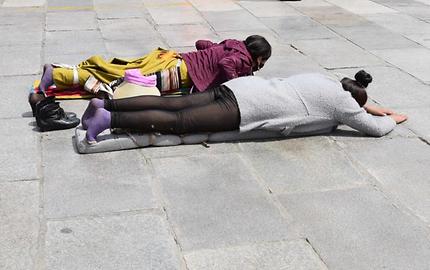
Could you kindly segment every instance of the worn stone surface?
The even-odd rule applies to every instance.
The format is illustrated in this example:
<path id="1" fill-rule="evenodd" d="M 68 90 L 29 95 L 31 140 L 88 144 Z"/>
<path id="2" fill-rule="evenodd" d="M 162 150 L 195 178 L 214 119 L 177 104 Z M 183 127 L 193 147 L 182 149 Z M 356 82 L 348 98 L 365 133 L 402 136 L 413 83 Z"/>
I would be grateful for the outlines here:
<path id="1" fill-rule="evenodd" d="M 105 153 L 100 155 L 78 155 L 73 150 L 72 140 L 70 136 L 61 136 L 53 134 L 46 134 L 43 138 L 44 184 L 45 204 L 45 215 L 50 218 L 55 218 L 80 215 L 85 214 L 89 215 L 146 209 L 157 207 L 150 184 L 151 180 L 148 170 L 138 153 L 134 151 Z M 66 160 L 59 170 L 58 166 L 58 160 Z M 126 159 L 128 162 L 119 162 Z"/>
<path id="2" fill-rule="evenodd" d="M 215 12 L 202 12 L 204 17 L 213 28 L 217 31 L 229 31 L 252 30 L 267 30 L 268 28 L 255 17 L 250 14 L 246 11 L 242 10 L 237 11 Z"/>
<path id="3" fill-rule="evenodd" d="M 46 27 L 48 31 L 60 31 L 71 30 L 69 31 L 78 30 L 93 30 L 98 28 L 96 17 L 96 13 L 93 11 L 77 11 L 72 13 L 68 12 L 47 12 L 47 25 Z"/>
<path id="4" fill-rule="evenodd" d="M 372 51 L 372 53 L 380 57 L 393 65 L 397 66 L 404 71 L 425 82 L 430 82 L 430 75 L 428 71 L 430 68 L 430 50 L 426 48 L 409 48 L 407 49 L 376 50 Z M 420 59 L 420 61 L 416 61 L 416 59 Z M 415 57 L 411 57 L 412 54 Z"/>
<path id="5" fill-rule="evenodd" d="M 12 269 L 16 270 L 20 269 L 24 270 L 31 269 L 35 269 L 37 265 L 38 241 L 40 225 L 39 216 L 39 181 L 23 181 L 21 182 L 14 182 L 0 183 L 0 269 Z M 13 180 L 12 178 L 7 180 Z"/>
<path id="6" fill-rule="evenodd" d="M 429 227 L 421 224 L 417 218 L 401 211 L 387 199 L 377 190 L 364 188 L 366 189 L 352 189 L 341 191 L 320 192 L 298 195 L 286 195 L 281 197 L 282 204 L 293 217 L 304 229 L 304 233 L 329 269 L 429 269 L 430 263 L 427 259 L 430 255 Z"/>
<path id="7" fill-rule="evenodd" d="M 211 31 L 210 26 L 198 24 L 196 25 L 173 25 L 159 26 L 157 29 L 161 35 L 166 41 L 170 47 L 179 47 L 194 46 L 196 41 L 201 39 L 206 40 L 213 40 L 214 42 L 218 41 L 218 37 Z"/>
<path id="8" fill-rule="evenodd" d="M 287 41 L 306 39 L 316 39 L 335 38 L 336 34 L 326 27 L 305 16 L 290 16 L 286 17 L 262 18 L 261 21 L 266 25 L 275 31 L 278 35 L 282 37 L 282 40 L 289 40 Z"/>
<path id="9" fill-rule="evenodd" d="M 66 31 L 50 32 L 46 32 L 45 54 L 53 55 L 72 54 L 80 54 L 97 55 L 104 54 L 106 50 L 102 37 L 99 31 L 95 30 L 84 30 L 80 31 Z M 70 46 L 71 42 L 73 42 L 73 46 Z"/>
<path id="10" fill-rule="evenodd" d="M 166 199 L 166 207 L 180 244 L 185 251 L 196 249 L 215 248 L 231 245 L 236 245 L 259 241 L 273 241 L 277 239 L 284 239 L 296 236 L 293 229 L 289 224 L 289 220 L 285 219 L 271 202 L 266 192 L 261 188 L 253 175 L 237 154 L 224 154 L 220 155 L 206 155 L 184 158 L 165 158 L 152 160 L 157 178 L 160 182 L 163 195 Z M 165 170 L 168 165 L 169 169 Z"/>
<path id="11" fill-rule="evenodd" d="M 391 195 L 401 202 L 401 204 L 413 212 L 428 223 L 430 223 L 430 204 L 427 199 L 430 191 L 430 184 L 427 176 L 429 173 L 428 165 L 430 161 L 430 148 L 427 144 L 416 138 L 408 139 L 395 138 L 390 140 L 383 140 L 376 142 L 369 141 L 353 142 L 344 141 L 343 144 L 346 151 L 372 174 L 376 179 L 385 193 Z"/>
<path id="12" fill-rule="evenodd" d="M 0 119 L 0 121 L 2 128 L 0 131 L 0 139 L 2 151 L 0 153 L 0 163 L 2 167 L 0 171 L 0 182 L 18 180 L 27 180 L 40 178 L 40 152 L 39 134 L 33 130 L 32 119 L 30 118 L 26 118 L 22 119 Z"/>
<path id="13" fill-rule="evenodd" d="M 32 45 L 32 44 L 12 46 L 0 46 L 0 55 L 2 55 L 2 60 L 0 63 L 0 76 L 28 75 L 35 74 L 39 72 L 41 58 L 40 57 L 41 43 L 37 44 Z"/>
<path id="14" fill-rule="evenodd" d="M 284 3 L 272 1 L 240 1 L 239 4 L 250 12 L 257 17 L 274 17 L 295 16 L 301 16 L 300 12 Z"/>
<path id="15" fill-rule="evenodd" d="M 47 226 L 45 254 L 46 269 L 98 269 L 115 270 L 119 267 L 125 269 L 134 269 L 144 267 L 150 269 L 180 269 L 180 262 L 172 236 L 169 232 L 162 216 L 151 214 L 138 214 L 134 215 L 127 215 L 106 217 L 84 218 L 61 221 L 48 221 Z"/>
<path id="16" fill-rule="evenodd" d="M 258 176 L 265 181 L 273 193 L 296 193 L 342 189 L 364 185 L 366 182 L 364 178 L 348 159 L 341 149 L 332 141 L 325 137 L 319 138 L 312 138 L 291 139 L 272 142 L 256 144 L 252 143 L 242 143 L 241 147 L 244 151 L 244 158 L 249 161 Z"/>
<path id="17" fill-rule="evenodd" d="M 275 242 L 263 243 L 246 246 L 237 246 L 220 249 L 213 249 L 199 250 L 194 252 L 186 253 L 185 257 L 188 269 L 192 270 L 209 269 L 268 269 L 283 269 L 287 270 L 300 269 L 327 269 L 327 268 L 309 244 L 303 240 L 285 242 Z"/>
<path id="18" fill-rule="evenodd" d="M 349 42 L 339 38 L 335 39 L 304 40 L 298 40 L 293 42 L 293 45 L 305 54 L 313 58 L 316 62 L 320 63 L 323 67 L 328 68 L 360 67 L 364 66 L 381 65 L 383 62 L 376 57 Z M 334 53 L 327 53 L 328 50 Z"/>
<path id="19" fill-rule="evenodd" d="M 170 3 L 165 3 L 164 4 L 162 0 L 160 3 L 153 2 L 145 5 L 156 24 L 185 24 L 200 23 L 204 21 L 200 15 L 191 5 L 186 2 Z"/>

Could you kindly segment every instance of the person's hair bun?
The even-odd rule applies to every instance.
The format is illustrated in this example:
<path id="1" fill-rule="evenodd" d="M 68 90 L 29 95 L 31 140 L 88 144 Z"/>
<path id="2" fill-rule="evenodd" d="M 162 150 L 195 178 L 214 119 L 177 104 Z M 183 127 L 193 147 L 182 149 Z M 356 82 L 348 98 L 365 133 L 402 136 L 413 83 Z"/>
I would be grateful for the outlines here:
<path id="1" fill-rule="evenodd" d="M 360 70 L 360 71 L 356 73 L 354 77 L 355 77 L 356 81 L 360 84 L 365 88 L 371 83 L 373 79 L 371 75 L 365 71 L 364 70 Z"/>

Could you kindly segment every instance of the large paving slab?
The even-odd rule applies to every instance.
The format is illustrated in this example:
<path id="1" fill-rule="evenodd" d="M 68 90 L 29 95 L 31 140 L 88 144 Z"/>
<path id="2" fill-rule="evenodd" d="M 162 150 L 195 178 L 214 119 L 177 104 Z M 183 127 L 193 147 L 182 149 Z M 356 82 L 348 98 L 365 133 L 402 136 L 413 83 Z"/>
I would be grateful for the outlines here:
<path id="1" fill-rule="evenodd" d="M 203 16 L 214 29 L 216 31 L 225 31 L 256 30 L 269 30 L 266 26 L 255 17 L 248 12 L 244 10 L 236 10 L 238 11 L 214 12 L 202 12 Z"/>
<path id="2" fill-rule="evenodd" d="M 385 198 L 383 194 L 376 190 L 364 188 L 366 189 L 352 189 L 341 191 L 320 192 L 307 194 L 285 195 L 280 198 L 286 210 L 301 226 L 307 238 L 318 253 L 329 269 L 400 269 L 428 269 L 430 265 L 428 258 L 430 254 L 430 229 L 415 217 L 404 213 Z"/>
<path id="3" fill-rule="evenodd" d="M 253 14 L 254 16 L 259 17 L 274 17 L 295 16 L 300 16 L 301 14 L 300 12 L 283 2 L 271 1 L 239 1 L 238 3 L 243 7 Z"/>
<path id="4" fill-rule="evenodd" d="M 179 242 L 184 251 L 199 249 L 216 248 L 232 245 L 246 244 L 258 241 L 273 241 L 296 237 L 296 233 L 290 225 L 290 221 L 282 216 L 279 210 L 271 200 L 268 194 L 258 183 L 255 177 L 241 160 L 240 156 L 236 154 L 222 154 L 218 155 L 206 155 L 192 156 L 185 158 L 170 158 L 152 159 L 156 177 L 160 181 L 162 193 L 166 202 L 166 207 L 169 219 L 172 223 Z"/>
<path id="5" fill-rule="evenodd" d="M 249 270 L 253 269 L 266 270 L 278 269 L 289 270 L 298 270 L 302 269 L 317 270 L 327 269 L 327 268 L 309 244 L 304 240 L 297 240 L 286 242 L 271 242 L 245 246 L 238 246 L 221 249 L 209 249 L 196 251 L 185 254 L 186 263 L 189 270 L 196 270 L 217 269 L 221 270 L 228 269 L 234 269 Z"/>
<path id="6" fill-rule="evenodd" d="M 408 139 L 394 138 L 389 140 L 373 141 L 343 141 L 342 144 L 348 153 L 374 176 L 384 192 L 391 195 L 398 200 L 407 208 L 430 224 L 430 202 L 427 197 L 430 191 L 430 185 L 428 176 L 430 172 L 429 164 L 430 162 L 430 146 L 416 138 Z"/>
<path id="7" fill-rule="evenodd" d="M 96 30 L 82 30 L 78 31 L 62 31 L 46 32 L 46 42 L 44 50 L 46 55 L 52 55 L 75 54 L 84 54 L 93 55 L 104 54 L 106 50 L 100 31 Z"/>
<path id="8" fill-rule="evenodd" d="M 3 7 L 38 7 L 43 6 L 46 2 L 46 0 L 5 0 L 3 3 Z"/>
<path id="9" fill-rule="evenodd" d="M 137 214 L 106 217 L 84 218 L 61 221 L 48 221 L 45 248 L 47 270 L 55 270 L 59 269 L 68 270 L 80 269 L 85 270 L 101 269 L 106 270 L 129 269 L 181 269 L 181 261 L 174 240 L 161 216 L 153 214 Z"/>
<path id="10" fill-rule="evenodd" d="M 309 7 L 305 6 L 306 7 L 298 7 L 301 12 L 313 19 L 325 25 L 330 26 L 336 25 L 341 26 L 348 26 L 359 25 L 366 22 L 366 19 L 361 16 L 354 14 L 349 12 L 344 9 L 334 6 L 318 6 L 314 7 L 314 6 Z"/>
<path id="11" fill-rule="evenodd" d="M 8 119 L 11 118 L 20 118 L 24 116 L 29 117 L 31 116 L 31 109 L 29 105 L 26 101 L 28 97 L 29 89 L 33 82 L 36 76 L 13 76 L 9 77 L 1 77 L 1 91 L 3 95 L 0 101 L 0 118 Z M 28 119 L 30 121 L 34 119 Z"/>
<path id="12" fill-rule="evenodd" d="M 38 73 L 40 68 L 40 64 L 41 56 L 40 58 L 41 43 L 36 43 L 34 44 L 20 45 L 0 46 L 0 55 L 2 55 L 2 60 L 0 63 L 0 76 L 23 75 L 29 75 Z"/>
<path id="13" fill-rule="evenodd" d="M 0 263 L 0 269 L 21 270 L 36 269 L 38 249 L 38 238 L 40 226 L 39 217 L 39 181 L 24 181 L 18 182 L 0 183 Z"/>
<path id="14" fill-rule="evenodd" d="M 291 41 L 291 40 L 312 39 L 334 38 L 338 36 L 326 27 L 305 16 L 290 16 L 286 17 L 261 18 L 261 21 L 267 26 L 272 29 L 279 35 L 282 40 L 286 40 Z"/>
<path id="15" fill-rule="evenodd" d="M 366 19 L 384 27 L 388 29 L 393 32 L 402 34 L 406 35 L 411 34 L 417 34 L 430 33 L 430 24 L 416 18 L 409 16 L 405 14 L 378 14 L 374 15 L 366 15 L 365 17 Z"/>
<path id="16" fill-rule="evenodd" d="M 239 10 L 242 8 L 233 0 L 219 0 L 215 1 L 199 0 L 189 0 L 189 1 L 195 8 L 201 12 L 208 11 L 217 11 L 219 12 L 224 11 L 228 11 Z"/>
<path id="17" fill-rule="evenodd" d="M 429 106 L 430 102 L 428 98 L 430 91 L 430 86 L 425 84 L 403 71 L 397 68 L 388 66 L 384 66 L 380 67 L 366 67 L 366 71 L 372 75 L 373 79 L 372 83 L 368 86 L 366 90 L 370 99 L 377 101 L 380 105 L 392 108 L 400 109 Z M 354 78 L 354 76 L 359 69 L 343 69 L 334 71 L 340 79 L 344 77 Z"/>
<path id="18" fill-rule="evenodd" d="M 400 110 L 404 113 L 409 117 L 407 123 L 406 121 L 404 125 L 409 128 L 416 134 L 422 137 L 427 139 L 429 142 L 430 136 L 430 123 L 428 120 L 429 118 L 430 108 L 428 105 L 424 107 L 411 108 L 407 108 Z"/>
<path id="19" fill-rule="evenodd" d="M 0 40 L 0 46 L 11 46 L 18 45 L 37 44 L 42 44 L 43 31 L 42 27 L 29 29 L 29 26 L 21 26 L 1 25 L 0 23 L 0 36 L 2 37 Z"/>
<path id="20" fill-rule="evenodd" d="M 339 147 L 331 140 L 326 137 L 310 137 L 262 143 L 241 143 L 244 158 L 249 161 L 256 174 L 265 181 L 272 192 L 276 194 L 283 193 L 298 193 L 342 189 L 366 185 L 365 177 L 356 169 L 340 147 Z"/>
<path id="21" fill-rule="evenodd" d="M 376 50 L 370 51 L 374 54 L 378 56 L 386 61 L 410 74 L 424 82 L 430 82 L 430 49 L 424 48 L 405 48 L 401 49 L 381 50 Z M 419 61 L 416 60 L 419 59 Z"/>
<path id="22" fill-rule="evenodd" d="M 40 178 L 40 141 L 39 143 L 40 138 L 39 134 L 33 130 L 33 126 L 31 125 L 32 119 L 26 118 L 22 118 L 20 119 L 0 119 L 0 124 L 2 128 L 0 131 L 0 141 L 2 151 L 0 153 L 0 164 L 2 164 L 2 168 L 0 171 L 0 182 L 19 180 L 28 180 Z"/>
<path id="23" fill-rule="evenodd" d="M 145 18 L 146 12 L 142 1 L 136 0 L 128 0 L 126 4 L 115 0 L 94 0 L 94 10 L 96 11 L 98 19 L 114 19 L 137 18 Z"/>
<path id="24" fill-rule="evenodd" d="M 145 3 L 146 8 L 152 17 L 156 24 L 187 24 L 200 23 L 204 22 L 202 16 L 196 11 L 192 5 L 186 2 L 173 2 L 171 3 L 162 1 L 158 2 L 153 1 L 152 3 Z"/>
<path id="25" fill-rule="evenodd" d="M 363 14 L 368 14 L 391 13 L 397 13 L 397 11 L 393 9 L 387 7 L 376 3 L 370 0 L 350 0 L 346 2 L 342 0 L 326 0 L 326 1 L 342 8 L 349 11 L 349 12 L 362 15 Z"/>
<path id="26" fill-rule="evenodd" d="M 194 46 L 196 41 L 201 39 L 206 40 L 210 40 L 214 42 L 218 41 L 219 38 L 211 31 L 210 26 L 202 24 L 193 24 L 189 25 L 161 25 L 156 28 L 170 47 L 179 47 Z"/>
<path id="27" fill-rule="evenodd" d="M 410 48 L 419 47 L 419 44 L 406 38 L 400 34 L 391 32 L 385 28 L 373 23 L 364 23 L 359 25 L 353 26 L 332 26 L 331 28 L 336 32 L 347 39 L 361 47 L 367 50 L 384 49 L 393 49 Z"/>
<path id="28" fill-rule="evenodd" d="M 293 42 L 293 44 L 296 48 L 312 58 L 324 67 L 329 69 L 351 67 L 359 67 L 377 65 L 382 65 L 383 63 L 381 60 L 358 47 L 340 38 L 338 39 L 330 39 L 308 40 L 298 40 Z M 326 53 L 331 52 L 333 53 Z"/>
<path id="29" fill-rule="evenodd" d="M 101 20 L 97 21 L 102 35 L 105 40 L 126 40 L 147 39 L 147 36 L 153 36 L 156 34 L 153 26 L 148 21 L 143 18 L 127 18 L 123 19 L 119 19 Z M 125 28 L 128 31 L 124 31 Z"/>
<path id="30" fill-rule="evenodd" d="M 96 17 L 96 13 L 93 11 L 76 11 L 72 12 L 48 12 L 47 14 L 46 31 L 63 31 L 70 30 L 68 31 L 79 30 L 94 30 L 98 28 Z"/>
<path id="31" fill-rule="evenodd" d="M 151 188 L 151 177 L 147 166 L 136 151 L 115 152 L 92 155 L 79 155 L 74 151 L 71 137 L 65 135 L 69 130 L 62 134 L 58 132 L 53 132 L 43 135 L 44 194 L 45 200 L 45 215 L 49 218 L 57 218 L 80 215 L 90 215 L 156 208 L 157 204 Z"/>

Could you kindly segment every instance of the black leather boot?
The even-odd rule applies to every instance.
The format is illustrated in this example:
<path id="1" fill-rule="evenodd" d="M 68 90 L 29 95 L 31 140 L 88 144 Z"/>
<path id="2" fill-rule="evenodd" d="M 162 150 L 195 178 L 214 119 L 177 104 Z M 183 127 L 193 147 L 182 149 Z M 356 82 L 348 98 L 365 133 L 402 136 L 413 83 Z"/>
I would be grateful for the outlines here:
<path id="1" fill-rule="evenodd" d="M 79 118 L 75 117 L 68 117 L 62 108 L 60 107 L 58 102 L 53 102 L 45 104 L 40 102 L 36 104 L 36 121 L 38 126 L 42 132 L 44 131 L 59 130 L 73 128 L 77 126 L 80 122 Z"/>
<path id="2" fill-rule="evenodd" d="M 31 93 L 30 92 L 28 100 L 32 110 L 33 117 L 36 117 L 37 114 L 36 105 L 39 101 L 40 102 L 43 104 L 54 103 L 55 101 L 55 97 L 53 96 L 45 97 L 43 94 Z M 72 112 L 65 112 L 68 117 L 77 117 L 76 113 Z"/>

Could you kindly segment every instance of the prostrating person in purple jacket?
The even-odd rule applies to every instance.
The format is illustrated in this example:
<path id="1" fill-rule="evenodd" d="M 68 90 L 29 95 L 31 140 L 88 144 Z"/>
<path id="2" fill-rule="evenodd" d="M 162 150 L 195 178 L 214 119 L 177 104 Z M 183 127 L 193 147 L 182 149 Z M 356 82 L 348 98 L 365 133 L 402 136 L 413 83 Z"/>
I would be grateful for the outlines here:
<path id="1" fill-rule="evenodd" d="M 93 85 L 95 79 L 106 84 L 124 77 L 126 70 L 138 69 L 142 76 L 156 76 L 156 85 L 162 94 L 170 93 L 174 90 L 186 88 L 192 88 L 197 91 L 202 92 L 209 88 L 215 87 L 229 80 L 239 77 L 251 75 L 256 71 L 262 68 L 271 55 L 271 45 L 264 37 L 257 35 L 252 35 L 243 40 L 228 39 L 218 43 L 205 40 L 200 40 L 196 42 L 197 51 L 182 53 L 159 48 L 140 58 L 128 60 L 114 58 L 109 61 L 104 60 L 101 56 L 93 56 L 75 66 L 51 64 L 45 64 L 39 89 L 43 92 L 51 85 L 55 85 L 57 89 L 65 89 L 78 86 L 85 88 L 85 84 L 90 77 Z M 29 101 L 33 108 L 37 101 L 44 98 L 44 95 L 31 94 Z"/>

